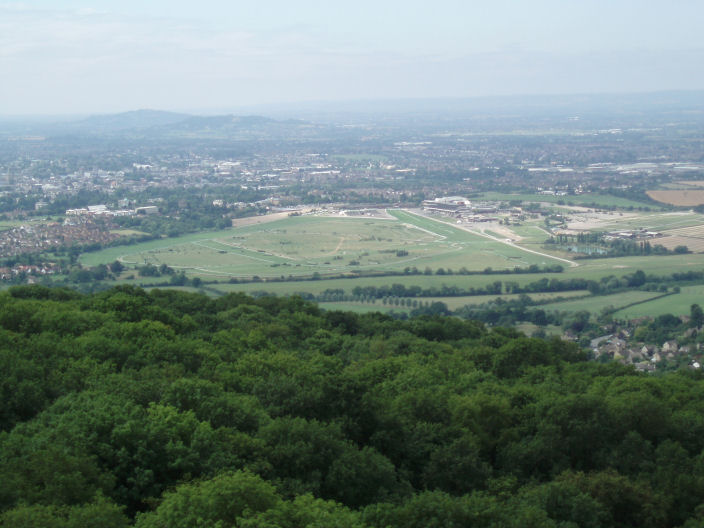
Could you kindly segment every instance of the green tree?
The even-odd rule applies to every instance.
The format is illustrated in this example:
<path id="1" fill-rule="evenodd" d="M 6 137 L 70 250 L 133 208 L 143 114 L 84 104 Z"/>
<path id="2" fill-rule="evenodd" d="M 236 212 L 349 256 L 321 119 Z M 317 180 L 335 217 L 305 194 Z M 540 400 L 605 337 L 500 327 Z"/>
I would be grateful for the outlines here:
<path id="1" fill-rule="evenodd" d="M 704 323 L 704 311 L 699 304 L 692 304 L 690 308 L 690 326 L 696 328 L 700 328 Z"/>
<path id="2" fill-rule="evenodd" d="M 196 526 L 204 528 L 226 528 L 239 526 L 242 519 L 276 507 L 280 500 L 274 487 L 259 477 L 246 471 L 238 471 L 234 473 L 226 473 L 205 481 L 192 484 L 183 484 L 167 494 L 154 512 L 138 515 L 135 528 L 192 528 Z"/>

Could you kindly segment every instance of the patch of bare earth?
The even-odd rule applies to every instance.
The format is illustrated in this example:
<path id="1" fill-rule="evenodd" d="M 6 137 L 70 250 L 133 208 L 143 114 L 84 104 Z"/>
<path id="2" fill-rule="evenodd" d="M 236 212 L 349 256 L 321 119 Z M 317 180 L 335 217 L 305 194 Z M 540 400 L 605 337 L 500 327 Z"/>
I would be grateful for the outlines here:
<path id="1" fill-rule="evenodd" d="M 274 213 L 266 215 L 257 216 L 234 219 L 232 221 L 232 227 L 241 227 L 260 224 L 266 223 L 287 218 L 291 214 L 287 212 L 283 212 L 281 213 Z"/>
<path id="2" fill-rule="evenodd" d="M 662 245 L 671 250 L 678 246 L 682 245 L 687 246 L 690 251 L 699 253 L 704 251 L 704 225 L 694 226 L 663 231 L 664 237 L 656 239 L 655 243 Z"/>
<path id="3" fill-rule="evenodd" d="M 694 190 L 653 190 L 647 191 L 648 196 L 654 200 L 676 206 L 695 206 L 704 204 L 704 190 L 692 189 Z"/>

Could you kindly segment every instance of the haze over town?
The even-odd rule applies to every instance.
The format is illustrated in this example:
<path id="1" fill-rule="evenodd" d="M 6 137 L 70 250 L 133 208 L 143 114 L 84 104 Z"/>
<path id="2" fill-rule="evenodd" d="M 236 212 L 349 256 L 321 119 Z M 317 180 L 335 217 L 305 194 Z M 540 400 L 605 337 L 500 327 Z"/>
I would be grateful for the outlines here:
<path id="1" fill-rule="evenodd" d="M 668 3 L 630 0 L 585 2 L 546 0 L 523 2 L 504 0 L 490 2 L 443 0 L 430 4 L 416 0 L 338 2 L 265 0 L 257 3 L 213 1 L 140 1 L 35 0 L 0 4 L 0 115 L 81 114 L 104 113 L 145 108 L 212 113 L 272 110 L 271 104 L 350 100 L 462 97 L 497 95 L 636 92 L 704 89 L 704 35 L 700 29 L 704 8 L 700 2 L 682 0 Z"/>

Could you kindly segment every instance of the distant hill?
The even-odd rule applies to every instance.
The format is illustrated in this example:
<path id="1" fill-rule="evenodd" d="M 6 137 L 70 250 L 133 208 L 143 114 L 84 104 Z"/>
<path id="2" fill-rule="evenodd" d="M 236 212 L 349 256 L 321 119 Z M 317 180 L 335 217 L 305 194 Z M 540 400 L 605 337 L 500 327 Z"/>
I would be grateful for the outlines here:
<path id="1" fill-rule="evenodd" d="M 108 132 L 135 129 L 142 129 L 162 126 L 166 126 L 189 119 L 191 116 L 187 114 L 147 109 L 143 109 L 115 114 L 94 115 L 82 120 L 71 123 L 72 127 Z"/>
<path id="2" fill-rule="evenodd" d="M 156 139 L 162 138 L 255 139 L 273 139 L 299 137 L 317 137 L 323 132 L 330 129 L 330 125 L 320 125 L 305 121 L 292 119 L 280 120 L 254 115 L 239 116 L 229 115 L 202 116 L 154 110 L 137 110 L 122 113 L 91 116 L 80 120 L 53 124 L 40 130 L 46 135 L 93 136 Z"/>

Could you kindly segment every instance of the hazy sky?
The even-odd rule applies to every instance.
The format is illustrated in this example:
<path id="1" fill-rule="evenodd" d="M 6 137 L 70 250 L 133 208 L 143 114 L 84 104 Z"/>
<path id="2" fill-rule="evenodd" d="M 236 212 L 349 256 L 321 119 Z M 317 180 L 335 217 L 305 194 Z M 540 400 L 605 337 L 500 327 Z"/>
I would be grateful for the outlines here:
<path id="1" fill-rule="evenodd" d="M 0 0 L 0 114 L 53 114 L 110 112 L 141 108 L 180 110 L 223 110 L 263 103 L 391 98 L 647 91 L 678 89 L 704 89 L 704 2 L 700 0 L 355 0 L 187 0 L 41 0 L 9 3 Z"/>

